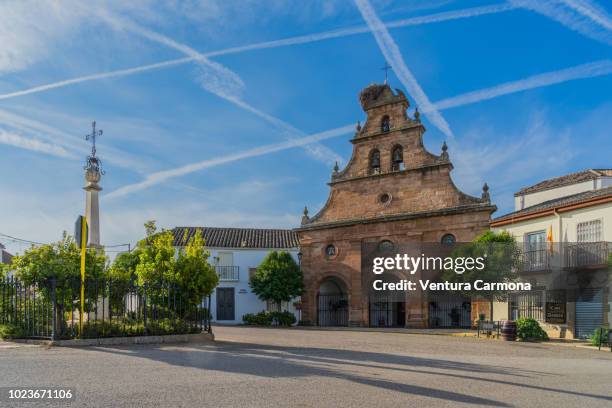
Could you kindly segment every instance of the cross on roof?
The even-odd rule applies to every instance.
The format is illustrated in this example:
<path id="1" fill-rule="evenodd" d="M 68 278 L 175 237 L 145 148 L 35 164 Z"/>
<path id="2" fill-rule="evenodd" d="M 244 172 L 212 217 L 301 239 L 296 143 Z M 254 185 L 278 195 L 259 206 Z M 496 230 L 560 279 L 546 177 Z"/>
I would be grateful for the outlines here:
<path id="1" fill-rule="evenodd" d="M 387 83 L 388 75 L 388 71 L 392 69 L 392 67 L 386 62 L 385 61 L 385 66 L 381 68 L 381 69 L 385 71 L 385 79 L 384 83 L 386 84 Z"/>
<path id="2" fill-rule="evenodd" d="M 103 132 L 101 129 L 97 131 L 96 130 L 96 123 L 94 120 L 92 123 L 92 132 L 89 134 L 85 135 L 85 138 L 88 142 L 91 138 L 92 142 L 92 157 L 95 157 L 96 151 L 96 137 L 102 136 Z"/>

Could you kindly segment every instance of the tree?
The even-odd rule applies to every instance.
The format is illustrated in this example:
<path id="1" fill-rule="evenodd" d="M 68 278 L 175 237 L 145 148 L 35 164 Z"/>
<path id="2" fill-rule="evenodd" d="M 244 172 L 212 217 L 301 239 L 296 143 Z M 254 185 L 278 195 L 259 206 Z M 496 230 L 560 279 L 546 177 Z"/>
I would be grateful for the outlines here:
<path id="1" fill-rule="evenodd" d="M 146 284 L 163 295 L 164 288 L 158 285 L 166 286 L 173 285 L 179 288 L 184 299 L 192 306 L 200 305 L 204 296 L 209 296 L 217 285 L 219 279 L 213 266 L 208 261 L 210 254 L 206 249 L 201 232 L 197 232 L 189 241 L 184 251 L 177 252 L 173 244 L 173 235 L 171 231 L 156 231 L 155 221 L 148 221 L 145 225 L 147 237 L 139 242 L 136 251 L 137 255 L 125 256 L 116 261 L 116 265 L 113 265 L 113 272 L 120 276 L 127 277 L 133 269 L 135 277 L 140 285 Z"/>
<path id="2" fill-rule="evenodd" d="M 55 295 L 57 306 L 57 316 L 64 325 L 64 311 L 71 311 L 76 307 L 75 299 L 79 298 L 80 276 L 80 251 L 73 238 L 64 232 L 62 240 L 52 244 L 48 244 L 30 248 L 22 255 L 14 256 L 10 267 L 16 277 L 26 285 L 37 285 L 38 291 L 48 302 L 51 298 L 51 278 L 55 279 L 56 288 Z M 106 276 L 106 265 L 107 259 L 103 251 L 88 249 L 86 253 L 85 263 L 86 279 L 100 279 Z M 97 285 L 85 285 L 86 297 L 92 297 Z"/>
<path id="3" fill-rule="evenodd" d="M 118 281 L 126 282 L 135 281 L 137 277 L 136 274 L 136 268 L 140 261 L 139 257 L 141 252 L 138 248 L 130 252 L 123 252 L 116 256 L 113 263 L 109 269 L 108 274 L 111 279 Z"/>
<path id="4" fill-rule="evenodd" d="M 199 230 L 189 241 L 184 251 L 180 252 L 176 261 L 175 270 L 175 278 L 183 292 L 189 297 L 190 304 L 199 304 L 204 296 L 209 296 L 217 285 L 219 278 L 213 266 L 209 264 L 208 259 L 211 255 L 205 248 L 205 242 Z"/>
<path id="5" fill-rule="evenodd" d="M 139 242 L 137 248 L 139 261 L 135 268 L 135 273 L 139 284 L 158 282 L 171 282 L 174 278 L 175 256 L 175 249 L 173 246 L 173 234 L 169 231 L 163 231 L 155 234 L 155 229 L 151 231 L 146 223 L 144 228 L 147 228 L 147 238 Z"/>
<path id="6" fill-rule="evenodd" d="M 451 253 L 452 258 L 470 257 L 475 259 L 481 257 L 485 257 L 485 267 L 481 270 L 476 269 L 466 270 L 463 274 L 458 274 L 452 269 L 445 270 L 442 276 L 443 280 L 460 283 L 469 283 L 472 289 L 467 291 L 461 291 L 464 295 L 472 297 L 481 297 L 489 300 L 491 316 L 492 316 L 493 300 L 502 299 L 507 295 L 506 291 L 499 290 L 483 291 L 474 289 L 475 280 L 481 280 L 485 283 L 514 282 L 519 279 L 518 272 L 520 262 L 518 246 L 514 237 L 505 231 L 498 233 L 487 231 L 476 238 L 470 243 L 461 245 Z"/>
<path id="7" fill-rule="evenodd" d="M 14 271 L 16 277 L 26 285 L 47 283 L 50 278 L 55 278 L 59 284 L 68 280 L 80 278 L 80 251 L 73 238 L 64 232 L 62 240 L 55 243 L 42 245 L 38 247 L 31 247 L 22 255 L 17 255 L 13 257 L 10 268 Z M 86 254 L 86 260 L 85 265 L 87 278 L 99 278 L 105 276 L 107 259 L 103 251 L 87 249 Z"/>
<path id="8" fill-rule="evenodd" d="M 289 253 L 285 251 L 278 252 L 273 250 L 264 259 L 257 269 L 256 273 L 252 277 L 249 284 L 255 294 L 262 300 L 276 302 L 280 311 L 280 306 L 283 301 L 288 302 L 293 298 L 302 294 L 304 289 L 303 282 L 303 275 L 299 267 Z"/>

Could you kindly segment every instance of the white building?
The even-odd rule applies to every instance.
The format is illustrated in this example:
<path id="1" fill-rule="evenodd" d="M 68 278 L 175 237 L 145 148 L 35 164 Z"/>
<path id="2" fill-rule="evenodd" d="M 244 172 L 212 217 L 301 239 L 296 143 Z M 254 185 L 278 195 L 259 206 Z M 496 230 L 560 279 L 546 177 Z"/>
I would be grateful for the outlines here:
<path id="1" fill-rule="evenodd" d="M 6 264 L 10 264 L 13 256 L 7 251 L 6 252 L 6 247 L 2 244 L 0 242 L 0 263 Z"/>
<path id="2" fill-rule="evenodd" d="M 211 253 L 210 261 L 215 267 L 220 278 L 219 284 L 211 296 L 211 307 L 212 321 L 225 324 L 241 324 L 243 314 L 260 312 L 269 308 L 266 302 L 260 300 L 252 291 L 249 285 L 249 280 L 265 257 L 271 251 L 288 251 L 298 263 L 298 242 L 297 235 L 292 230 L 278 229 L 232 228 L 206 227 L 178 227 L 173 229 L 174 239 L 174 246 L 179 248 L 184 247 L 189 240 L 199 229 L 202 233 L 206 247 Z M 301 318 L 292 301 L 282 305 L 282 310 L 288 310 L 296 315 L 296 319 Z"/>
<path id="3" fill-rule="evenodd" d="M 551 337 L 587 337 L 599 326 L 612 326 L 612 314 L 610 310 L 612 299 L 610 295 L 612 282 L 609 264 L 612 251 L 612 169 L 591 169 L 544 181 L 522 189 L 515 194 L 515 211 L 492 220 L 491 226 L 494 231 L 509 231 L 522 245 L 524 251 L 520 278 L 532 282 L 534 289 L 530 293 L 518 294 L 511 298 L 509 305 L 498 305 L 494 313 L 496 319 L 515 318 L 523 316 L 533 317 L 540 321 Z M 504 317 L 504 306 L 507 311 Z"/>

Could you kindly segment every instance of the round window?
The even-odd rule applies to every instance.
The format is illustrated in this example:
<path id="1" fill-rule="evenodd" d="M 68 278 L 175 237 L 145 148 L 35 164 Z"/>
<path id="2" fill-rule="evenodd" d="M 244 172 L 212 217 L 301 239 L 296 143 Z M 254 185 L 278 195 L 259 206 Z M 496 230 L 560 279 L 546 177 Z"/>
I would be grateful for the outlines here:
<path id="1" fill-rule="evenodd" d="M 378 246 L 378 249 L 383 252 L 389 252 L 393 250 L 394 248 L 394 243 L 388 240 L 384 240 L 380 242 Z"/>
<path id="2" fill-rule="evenodd" d="M 452 234 L 446 234 L 442 237 L 441 242 L 444 245 L 454 245 L 456 241 L 456 239 L 454 235 Z"/>
<path id="3" fill-rule="evenodd" d="M 388 204 L 391 200 L 392 196 L 388 193 L 384 193 L 379 196 L 379 202 L 382 204 Z"/>
<path id="4" fill-rule="evenodd" d="M 335 256 L 337 252 L 335 246 L 330 244 L 326 247 L 326 251 L 325 252 L 327 257 L 331 257 L 330 258 Z"/>

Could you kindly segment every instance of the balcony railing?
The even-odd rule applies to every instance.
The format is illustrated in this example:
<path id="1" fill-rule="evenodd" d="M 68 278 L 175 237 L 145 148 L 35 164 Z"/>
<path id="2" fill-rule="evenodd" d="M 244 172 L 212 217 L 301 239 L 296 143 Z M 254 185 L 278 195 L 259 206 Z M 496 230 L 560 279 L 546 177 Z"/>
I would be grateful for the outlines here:
<path id="1" fill-rule="evenodd" d="M 608 264 L 612 250 L 612 243 L 603 241 L 598 242 L 578 243 L 566 244 L 564 249 L 565 255 L 565 261 L 564 266 L 567 268 L 594 267 L 592 268 L 604 267 Z"/>
<path id="2" fill-rule="evenodd" d="M 551 256 L 549 251 L 546 247 L 534 250 L 526 250 L 521 253 L 521 260 L 522 266 L 521 270 L 524 272 L 530 272 L 550 270 L 550 260 Z"/>
<path id="3" fill-rule="evenodd" d="M 239 281 L 239 266 L 216 266 L 216 271 L 221 281 Z"/>

